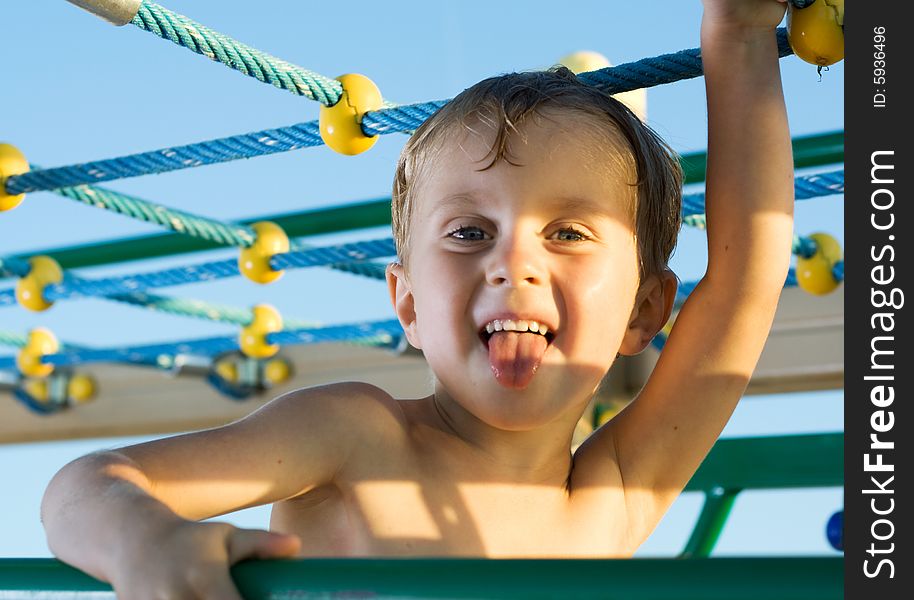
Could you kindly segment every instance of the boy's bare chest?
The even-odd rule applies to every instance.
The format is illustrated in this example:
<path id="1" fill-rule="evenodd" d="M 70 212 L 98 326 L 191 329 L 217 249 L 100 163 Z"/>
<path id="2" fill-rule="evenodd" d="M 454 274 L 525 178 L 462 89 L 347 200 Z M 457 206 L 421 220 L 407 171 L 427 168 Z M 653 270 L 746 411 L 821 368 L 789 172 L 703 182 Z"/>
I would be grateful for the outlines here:
<path id="1" fill-rule="evenodd" d="M 313 556 L 382 556 L 601 557 L 625 555 L 621 498 L 612 490 L 591 490 L 579 497 L 570 497 L 564 488 L 534 485 L 522 485 L 449 477 L 445 474 L 431 477 L 420 467 L 411 476 L 346 482 L 318 489 L 298 499 L 274 506 L 271 528 L 301 535 L 303 542 L 303 554 Z"/>

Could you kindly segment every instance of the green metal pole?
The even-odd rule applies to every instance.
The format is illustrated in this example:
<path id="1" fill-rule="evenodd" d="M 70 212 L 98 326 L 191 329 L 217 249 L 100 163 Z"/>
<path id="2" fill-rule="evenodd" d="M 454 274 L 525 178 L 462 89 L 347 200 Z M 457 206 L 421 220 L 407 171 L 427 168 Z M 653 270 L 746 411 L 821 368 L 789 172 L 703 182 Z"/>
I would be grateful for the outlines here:
<path id="1" fill-rule="evenodd" d="M 110 240 L 96 243 L 35 251 L 15 256 L 21 260 L 37 254 L 50 255 L 65 269 L 96 266 L 189 253 L 220 248 L 217 244 L 174 233 L 166 233 Z M 269 215 L 243 220 L 241 224 L 250 224 L 257 221 L 268 220 L 276 222 L 293 238 L 390 225 L 390 197 L 351 205 L 276 215 Z M 843 162 L 844 150 L 844 132 L 832 132 L 793 139 L 795 167 L 799 168 Z M 681 155 L 686 184 L 704 181 L 706 163 L 706 153 L 699 152 Z"/>
<path id="2" fill-rule="evenodd" d="M 245 562 L 232 568 L 232 576 L 246 599 L 310 598 L 480 598 L 530 600 L 553 598 L 620 600 L 835 600 L 843 597 L 843 559 L 839 557 L 804 557 L 800 558 L 750 558 L 590 560 L 437 559 L 321 559 Z M 53 559 L 0 559 L 0 598 L 72 598 L 95 599 L 113 597 L 99 594 L 111 588 Z"/>
<path id="3" fill-rule="evenodd" d="M 726 490 L 720 487 L 716 487 L 706 493 L 704 505 L 690 537 L 680 557 L 689 558 L 706 557 L 710 555 L 720 536 L 728 518 L 736 498 L 740 490 Z"/>

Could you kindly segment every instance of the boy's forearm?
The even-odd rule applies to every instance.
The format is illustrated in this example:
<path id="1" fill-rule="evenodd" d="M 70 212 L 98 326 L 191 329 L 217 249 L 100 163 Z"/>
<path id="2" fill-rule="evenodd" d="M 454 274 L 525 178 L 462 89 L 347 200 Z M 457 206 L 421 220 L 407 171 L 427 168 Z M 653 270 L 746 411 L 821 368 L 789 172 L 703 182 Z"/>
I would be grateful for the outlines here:
<path id="1" fill-rule="evenodd" d="M 115 562 L 131 544 L 142 543 L 146 532 L 153 532 L 184 520 L 148 493 L 148 483 L 143 483 L 145 478 L 133 462 L 115 453 L 101 453 L 84 457 L 68 465 L 55 475 L 44 494 L 41 506 L 41 516 L 50 549 L 58 558 L 100 579 L 108 581 Z"/>
<path id="2" fill-rule="evenodd" d="M 726 285 L 775 286 L 780 289 L 789 265 L 793 207 L 793 165 L 791 144 L 780 78 L 775 32 L 770 30 L 729 28 L 704 23 L 702 29 L 702 58 L 707 89 L 709 124 L 706 210 L 708 219 L 709 277 L 720 276 Z"/>

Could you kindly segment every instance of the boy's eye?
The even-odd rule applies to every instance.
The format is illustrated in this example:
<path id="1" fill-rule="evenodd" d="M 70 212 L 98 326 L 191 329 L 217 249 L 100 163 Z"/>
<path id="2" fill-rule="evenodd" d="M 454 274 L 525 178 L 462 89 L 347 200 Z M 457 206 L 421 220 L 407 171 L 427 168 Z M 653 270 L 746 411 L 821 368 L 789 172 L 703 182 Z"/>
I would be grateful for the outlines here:
<path id="1" fill-rule="evenodd" d="M 559 241 L 568 242 L 586 241 L 590 237 L 573 227 L 564 227 L 556 232 Z"/>
<path id="2" fill-rule="evenodd" d="M 472 226 L 461 226 L 450 231 L 447 236 L 455 239 L 467 241 L 484 241 L 486 238 L 486 233 L 478 227 Z"/>

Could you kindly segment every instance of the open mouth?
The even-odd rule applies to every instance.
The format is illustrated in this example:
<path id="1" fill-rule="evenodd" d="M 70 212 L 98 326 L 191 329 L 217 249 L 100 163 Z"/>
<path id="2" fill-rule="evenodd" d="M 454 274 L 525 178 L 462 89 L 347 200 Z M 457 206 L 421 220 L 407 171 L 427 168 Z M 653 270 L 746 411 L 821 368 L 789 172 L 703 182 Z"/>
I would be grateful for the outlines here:
<path id="1" fill-rule="evenodd" d="M 516 328 L 509 325 L 507 328 L 496 320 L 497 325 L 493 328 L 490 323 L 477 333 L 483 345 L 488 349 L 489 342 L 491 338 L 495 333 L 504 332 L 526 333 L 532 335 L 541 335 L 545 337 L 548 346 L 552 344 L 556 335 L 555 331 L 548 330 L 544 333 L 537 330 L 526 329 L 526 330 Z"/>

